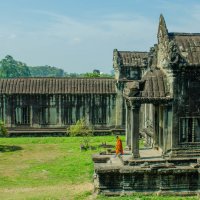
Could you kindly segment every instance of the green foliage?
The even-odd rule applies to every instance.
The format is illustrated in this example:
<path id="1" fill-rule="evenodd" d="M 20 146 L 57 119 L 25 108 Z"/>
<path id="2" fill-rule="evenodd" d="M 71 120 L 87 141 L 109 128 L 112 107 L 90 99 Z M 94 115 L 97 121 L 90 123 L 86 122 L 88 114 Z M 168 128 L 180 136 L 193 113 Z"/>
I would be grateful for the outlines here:
<path id="1" fill-rule="evenodd" d="M 63 72 L 65 71 L 56 67 L 52 67 L 47 65 L 45 66 L 29 67 L 30 72 L 32 77 L 64 77 L 65 73 Z"/>
<path id="2" fill-rule="evenodd" d="M 89 72 L 81 75 L 86 78 L 93 78 L 100 77 L 100 74 L 98 73 L 89 73 Z"/>
<path id="3" fill-rule="evenodd" d="M 9 136 L 7 128 L 5 126 L 4 122 L 0 120 L 0 137 L 5 137 Z"/>
<path id="4" fill-rule="evenodd" d="M 89 72 L 84 74 L 80 74 L 80 77 L 91 78 L 112 78 L 114 77 L 110 74 L 100 73 L 95 73 L 97 72 L 89 73 Z"/>
<path id="5" fill-rule="evenodd" d="M 82 136 L 82 141 L 84 145 L 84 147 L 89 148 L 90 136 L 94 135 L 93 134 L 93 129 L 91 125 L 89 125 L 85 119 L 86 118 L 83 118 L 79 120 L 75 123 L 77 124 L 72 125 L 67 129 L 67 133 L 71 136 Z"/>
<path id="6" fill-rule="evenodd" d="M 0 61 L 0 77 L 3 78 L 8 78 L 27 77 L 64 77 L 64 70 L 54 67 L 48 66 L 28 67 L 26 64 L 19 61 L 14 60 L 12 56 L 8 55 L 5 58 Z"/>
<path id="7" fill-rule="evenodd" d="M 88 72 L 80 74 L 76 73 L 69 73 L 69 75 L 66 71 L 65 73 L 65 77 L 74 78 L 112 78 L 115 76 L 111 74 L 100 73 L 94 72 L 92 73 Z"/>
<path id="8" fill-rule="evenodd" d="M 30 77 L 30 72 L 28 66 L 26 64 L 19 61 L 14 60 L 12 56 L 8 55 L 5 58 L 0 61 L 0 77 L 4 78 L 8 78 L 25 77 Z"/>
<path id="9" fill-rule="evenodd" d="M 108 74 L 102 73 L 101 74 L 99 70 L 95 70 L 91 73 L 89 72 L 80 74 L 76 73 L 68 73 L 63 71 L 65 70 L 56 67 L 52 67 L 47 65 L 43 66 L 35 66 L 37 67 L 28 66 L 24 63 L 19 61 L 16 61 L 12 56 L 8 55 L 5 58 L 0 61 L 0 78 L 8 78 L 27 77 L 65 77 L 74 78 L 78 77 L 83 78 L 100 78 L 98 77 L 107 78 L 112 78 L 115 76 L 112 74 Z"/>

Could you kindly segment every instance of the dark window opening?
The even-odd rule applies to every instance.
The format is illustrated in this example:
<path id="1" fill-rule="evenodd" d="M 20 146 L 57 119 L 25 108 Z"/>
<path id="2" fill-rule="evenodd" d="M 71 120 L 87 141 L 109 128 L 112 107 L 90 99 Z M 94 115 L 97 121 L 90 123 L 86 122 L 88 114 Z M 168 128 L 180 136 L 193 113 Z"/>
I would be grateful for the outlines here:
<path id="1" fill-rule="evenodd" d="M 200 118 L 181 118 L 180 121 L 180 141 L 183 142 L 200 142 Z"/>

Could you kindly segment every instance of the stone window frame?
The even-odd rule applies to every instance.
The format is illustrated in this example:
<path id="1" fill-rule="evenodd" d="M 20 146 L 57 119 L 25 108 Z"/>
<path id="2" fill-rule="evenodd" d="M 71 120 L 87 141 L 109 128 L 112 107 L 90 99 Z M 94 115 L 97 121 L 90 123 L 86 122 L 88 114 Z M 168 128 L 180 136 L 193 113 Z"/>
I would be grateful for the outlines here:
<path id="1" fill-rule="evenodd" d="M 185 117 L 180 117 L 179 120 L 179 142 L 182 143 L 188 143 L 186 144 L 195 143 L 200 143 L 200 138 L 199 141 L 196 141 L 194 129 L 195 128 L 195 124 L 194 119 L 199 119 L 200 121 L 200 116 L 189 116 Z M 184 138 L 187 140 L 183 141 L 183 137 L 182 138 L 183 134 L 182 133 L 183 129 L 183 125 L 181 121 L 182 120 L 184 119 L 189 119 L 187 120 L 191 119 L 191 122 L 187 122 L 192 124 L 190 125 L 193 126 L 189 128 L 191 129 L 190 131 L 192 132 L 190 136 L 190 139 L 189 137 L 189 133 L 186 134 L 185 132 L 185 136 Z M 186 129 L 185 127 L 184 129 Z"/>
<path id="2" fill-rule="evenodd" d="M 14 122 L 16 126 L 27 126 L 25 125 L 29 126 L 30 124 L 30 97 L 25 95 L 18 95 L 15 98 L 16 100 L 13 108 L 15 109 L 13 111 L 15 115 L 14 119 L 16 121 Z"/>

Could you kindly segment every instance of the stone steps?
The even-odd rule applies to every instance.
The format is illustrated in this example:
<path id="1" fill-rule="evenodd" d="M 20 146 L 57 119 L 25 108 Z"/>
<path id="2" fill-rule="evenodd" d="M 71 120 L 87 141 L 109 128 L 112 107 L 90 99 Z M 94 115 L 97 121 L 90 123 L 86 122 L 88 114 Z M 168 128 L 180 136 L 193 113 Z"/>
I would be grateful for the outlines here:
<path id="1" fill-rule="evenodd" d="M 174 150 L 172 154 L 172 157 L 191 157 L 189 158 L 196 157 L 200 157 L 200 149 L 194 149 L 192 150 Z"/>

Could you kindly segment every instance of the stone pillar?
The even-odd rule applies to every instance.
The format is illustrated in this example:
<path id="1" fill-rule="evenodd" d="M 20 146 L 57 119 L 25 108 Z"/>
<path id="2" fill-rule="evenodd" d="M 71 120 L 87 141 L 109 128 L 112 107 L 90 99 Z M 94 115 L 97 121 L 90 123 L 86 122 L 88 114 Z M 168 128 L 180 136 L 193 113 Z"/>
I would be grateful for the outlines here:
<path id="1" fill-rule="evenodd" d="M 12 96 L 7 96 L 6 101 L 6 109 L 7 107 L 6 112 L 6 122 L 7 120 L 6 125 L 8 127 L 12 127 L 11 117 L 12 113 L 12 99 L 11 101 Z"/>
<path id="2" fill-rule="evenodd" d="M 110 110 L 111 112 L 110 103 L 110 96 L 107 95 L 106 98 L 106 126 L 109 127 L 110 125 Z"/>
<path id="3" fill-rule="evenodd" d="M 139 152 L 139 116 L 140 104 L 134 103 L 132 103 L 131 110 L 131 153 L 132 151 L 133 158 L 138 158 L 140 157 Z"/>
<path id="4" fill-rule="evenodd" d="M 116 128 L 121 128 L 122 126 L 122 119 L 123 111 L 122 113 L 123 109 L 123 96 L 122 92 L 123 94 L 124 84 L 122 82 L 118 82 L 116 85 L 116 94 L 117 92 L 116 99 L 116 109 L 115 124 Z"/>
<path id="5" fill-rule="evenodd" d="M 165 154 L 166 148 L 166 144 L 168 141 L 167 142 L 168 133 L 167 128 L 168 120 L 167 122 L 168 118 L 167 107 L 168 106 L 164 105 L 163 110 L 163 154 Z"/>
<path id="6" fill-rule="evenodd" d="M 159 149 L 161 149 L 162 151 L 163 147 L 163 105 L 160 105 L 159 108 Z"/>
<path id="7" fill-rule="evenodd" d="M 126 118 L 125 127 L 126 141 L 126 146 L 128 146 L 128 107 L 127 102 L 125 102 L 126 114 Z"/>
<path id="8" fill-rule="evenodd" d="M 58 110 L 57 115 L 58 119 L 57 117 L 58 122 L 57 122 L 60 128 L 62 125 L 62 95 L 58 95 L 57 101 L 58 99 L 57 106 L 58 106 L 57 108 Z"/>
<path id="9" fill-rule="evenodd" d="M 164 140 L 163 149 L 163 154 L 164 154 L 169 150 L 170 150 L 172 146 L 171 147 L 172 143 L 171 145 L 172 140 L 171 142 L 172 134 L 171 136 L 172 131 L 171 130 L 172 118 L 171 114 L 172 116 L 171 109 L 171 104 L 167 103 L 169 104 L 164 105 L 163 120 L 163 142 Z"/>
<path id="10" fill-rule="evenodd" d="M 32 102 L 31 100 L 30 107 L 30 117 L 29 115 L 30 119 L 30 127 L 33 127 L 33 109 Z"/>
<path id="11" fill-rule="evenodd" d="M 7 96 L 3 95 L 3 120 L 6 125 L 7 123 L 7 119 L 6 106 L 6 97 Z"/>
<path id="12" fill-rule="evenodd" d="M 131 112 L 130 107 L 128 104 L 128 102 L 126 102 L 126 149 L 129 150 L 131 149 L 131 131 L 130 122 L 131 120 L 130 115 L 130 110 Z"/>
<path id="13" fill-rule="evenodd" d="M 153 147 L 156 149 L 158 149 L 159 143 L 159 109 L 158 105 L 154 105 L 154 121 L 153 125 L 154 133 L 154 143 Z"/>
<path id="14" fill-rule="evenodd" d="M 116 100 L 116 127 L 121 127 L 122 123 L 122 114 L 123 102 L 122 95 L 117 95 Z"/>
<path id="15" fill-rule="evenodd" d="M 109 98 L 110 113 L 109 116 L 110 116 L 109 121 L 110 119 L 110 126 L 115 126 L 115 120 L 116 122 L 115 118 L 116 112 L 116 107 L 114 103 L 116 99 L 115 100 L 116 96 L 115 95 L 111 95 Z"/>

